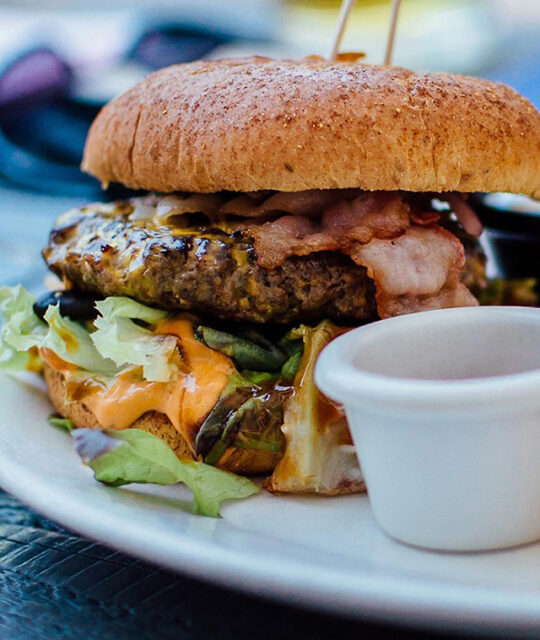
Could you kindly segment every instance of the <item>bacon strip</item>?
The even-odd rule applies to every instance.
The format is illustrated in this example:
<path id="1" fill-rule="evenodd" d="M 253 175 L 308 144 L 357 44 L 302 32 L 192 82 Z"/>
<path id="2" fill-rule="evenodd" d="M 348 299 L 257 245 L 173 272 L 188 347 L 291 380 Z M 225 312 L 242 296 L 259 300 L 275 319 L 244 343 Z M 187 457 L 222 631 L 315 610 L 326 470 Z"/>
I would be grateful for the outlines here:
<path id="1" fill-rule="evenodd" d="M 236 197 L 223 204 L 219 210 L 220 214 L 233 215 L 244 217 L 261 217 L 273 213 L 281 212 L 299 216 L 318 217 L 323 211 L 334 203 L 352 198 L 361 191 L 354 189 L 317 190 L 313 189 L 299 192 L 277 192 L 261 202 L 259 194 L 243 195 Z"/>
<path id="2" fill-rule="evenodd" d="M 167 224 L 170 218 L 189 213 L 203 213 L 212 219 L 223 200 L 219 195 L 213 194 L 192 194 L 185 197 L 173 194 L 164 197 L 160 199 L 157 205 L 155 217 L 161 224 Z"/>
<path id="3" fill-rule="evenodd" d="M 461 194 L 453 193 L 446 193 L 443 197 L 448 202 L 465 231 L 471 235 L 479 237 L 483 231 L 483 225 L 472 208 L 465 200 Z"/>
<path id="4" fill-rule="evenodd" d="M 397 194 L 380 192 L 371 194 L 362 194 L 351 202 L 343 201 L 328 208 L 324 213 L 320 222 L 311 220 L 302 216 L 285 216 L 262 225 L 258 224 L 248 228 L 248 232 L 252 236 L 260 265 L 271 269 L 281 265 L 291 255 L 306 255 L 314 251 L 339 250 L 347 253 L 355 242 L 368 243 L 373 237 L 390 238 L 404 232 L 410 226 L 409 208 Z"/>
<path id="5" fill-rule="evenodd" d="M 411 221 L 416 224 L 422 226 L 427 226 L 435 224 L 439 222 L 440 218 L 440 214 L 439 213 L 428 211 L 430 212 L 411 212 L 410 217 Z"/>
<path id="6" fill-rule="evenodd" d="M 465 263 L 464 249 L 460 241 L 448 231 L 439 227 L 421 227 L 413 226 L 402 235 L 390 241 L 375 239 L 366 245 L 356 245 L 350 255 L 356 263 L 367 268 L 368 274 L 375 281 L 378 312 L 381 318 L 424 310 L 458 306 L 472 306 L 478 303 L 466 287 L 460 283 L 461 272 Z"/>
<path id="7" fill-rule="evenodd" d="M 226 222 L 229 233 L 232 228 L 248 235 L 253 239 L 259 265 L 269 269 L 278 268 L 289 256 L 302 256 L 321 251 L 339 251 L 350 256 L 355 263 L 366 268 L 375 283 L 378 312 L 383 317 L 436 308 L 473 305 L 477 302 L 459 280 L 464 264 L 464 251 L 461 243 L 454 235 L 438 226 L 440 216 L 437 212 L 419 210 L 413 203 L 413 211 L 399 192 L 364 192 L 354 189 L 338 190 L 310 190 L 293 193 L 256 192 L 239 195 L 225 202 L 223 194 L 175 194 L 132 202 L 135 206 L 132 216 L 146 220 L 156 208 L 155 218 L 159 223 L 171 224 L 185 213 L 202 212 L 217 224 L 227 216 L 237 216 L 236 223 Z M 483 228 L 474 212 L 458 193 L 444 195 L 467 232 L 477 236 Z M 263 220 L 283 213 L 287 214 L 267 222 Z"/>
<path id="8" fill-rule="evenodd" d="M 281 265 L 288 256 L 295 255 L 300 256 L 309 254 L 313 252 L 329 250 L 337 250 L 339 246 L 338 242 L 328 233 L 317 230 L 317 225 L 305 216 L 283 216 L 275 221 L 251 227 L 247 230 L 254 240 L 254 245 L 257 251 L 258 263 L 265 268 L 272 269 Z"/>
<path id="9" fill-rule="evenodd" d="M 322 226 L 324 230 L 329 232 L 339 243 L 342 249 L 346 248 L 354 241 L 365 244 L 375 237 L 380 238 L 390 238 L 404 232 L 410 225 L 409 208 L 397 194 L 390 192 L 381 192 L 376 194 L 364 193 L 350 202 L 344 201 L 337 203 L 325 211 L 322 218 Z"/>
<path id="10" fill-rule="evenodd" d="M 323 213 L 321 221 L 315 221 L 302 216 L 284 216 L 268 223 L 249 226 L 245 232 L 252 236 L 259 264 L 270 269 L 280 266 L 288 257 L 306 255 L 315 251 L 338 250 L 350 256 L 356 264 L 366 267 L 368 274 L 375 282 L 378 313 L 382 318 L 417 311 L 447 307 L 476 305 L 476 301 L 465 286 L 459 282 L 465 262 L 464 248 L 458 238 L 448 231 L 438 226 L 439 214 L 412 212 L 398 193 L 371 193 L 364 193 L 350 202 L 344 201 L 332 205 Z"/>

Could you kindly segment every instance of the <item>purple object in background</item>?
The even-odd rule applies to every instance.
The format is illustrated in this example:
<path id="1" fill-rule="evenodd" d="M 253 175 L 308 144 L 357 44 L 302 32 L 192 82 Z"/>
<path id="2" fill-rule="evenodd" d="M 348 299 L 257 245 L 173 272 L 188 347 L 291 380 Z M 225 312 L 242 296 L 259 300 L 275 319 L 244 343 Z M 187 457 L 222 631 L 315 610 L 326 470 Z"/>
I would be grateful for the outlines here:
<path id="1" fill-rule="evenodd" d="M 0 179 L 28 189 L 82 196 L 92 199 L 107 197 L 125 197 L 127 193 L 123 187 L 114 186 L 104 196 L 97 181 L 81 173 L 79 166 L 87 131 L 101 104 L 80 101 L 72 93 L 73 81 L 77 79 L 71 67 L 50 48 L 40 46 L 20 55 L 0 71 Z M 236 39 L 236 35 L 173 23 L 154 26 L 145 30 L 124 58 L 124 63 L 148 70 L 168 64 L 193 60 L 208 53 L 218 46 Z"/>
<path id="2" fill-rule="evenodd" d="M 67 93 L 71 85 L 73 73 L 70 67 L 52 51 L 46 48 L 38 48 L 20 56 L 6 67 L 0 76 L 0 116 L 10 115 L 20 110 L 39 105 L 41 106 Z"/>

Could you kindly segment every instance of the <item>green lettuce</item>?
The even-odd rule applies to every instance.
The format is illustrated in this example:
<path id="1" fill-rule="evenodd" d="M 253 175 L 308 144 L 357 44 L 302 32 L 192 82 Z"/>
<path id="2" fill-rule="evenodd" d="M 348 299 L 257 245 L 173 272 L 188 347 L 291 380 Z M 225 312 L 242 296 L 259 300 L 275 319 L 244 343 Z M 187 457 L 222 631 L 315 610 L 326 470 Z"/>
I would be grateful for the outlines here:
<path id="1" fill-rule="evenodd" d="M 212 349 L 222 352 L 233 360 L 238 369 L 244 369 L 268 372 L 278 371 L 288 358 L 286 352 L 277 345 L 273 344 L 258 332 L 252 329 L 243 331 L 241 336 L 222 331 L 209 327 L 200 325 L 197 329 L 196 333 L 204 344 Z"/>
<path id="2" fill-rule="evenodd" d="M 100 314 L 90 328 L 61 314 L 59 305 L 49 306 L 42 321 L 34 312 L 35 298 L 21 286 L 0 288 L 0 310 L 3 322 L 0 335 L 0 370 L 18 371 L 26 369 L 40 370 L 41 364 L 37 348 L 47 347 L 63 360 L 97 376 L 112 378 L 129 366 L 142 366 L 144 378 L 150 381 L 168 381 L 175 370 L 174 356 L 177 352 L 177 342 L 175 337 L 154 334 L 147 327 L 151 327 L 167 316 L 166 312 L 151 308 L 124 297 L 111 297 L 95 304 Z"/>
<path id="3" fill-rule="evenodd" d="M 0 311 L 3 322 L 0 332 L 0 369 L 13 372 L 28 369 L 40 369 L 39 356 L 35 353 L 35 349 L 47 333 L 47 326 L 33 312 L 34 297 L 20 285 L 15 287 L 6 287 L 0 288 Z"/>
<path id="4" fill-rule="evenodd" d="M 273 342 L 254 329 L 239 328 L 239 336 L 203 326 L 198 326 L 196 336 L 209 347 L 221 351 L 230 357 L 238 369 L 230 378 L 218 401 L 199 429 L 195 444 L 195 450 L 208 464 L 217 464 L 229 447 L 264 450 L 282 454 L 285 449 L 285 439 L 281 429 L 284 408 L 287 400 L 293 392 L 292 383 L 302 359 L 304 344 L 302 331 L 291 331 Z"/>
<path id="5" fill-rule="evenodd" d="M 35 298 L 20 285 L 15 287 L 5 287 L 0 289 L 0 310 L 3 322 L 1 332 L 0 365 L 4 370 L 15 371 L 26 369 L 39 369 L 40 360 L 36 348 L 46 347 L 67 362 L 75 365 L 80 368 L 100 375 L 111 376 L 117 374 L 117 368 L 112 361 L 103 357 L 94 346 L 89 333 L 84 326 L 60 315 L 59 305 L 49 306 L 42 321 L 35 313 L 33 309 Z"/>
<path id="6" fill-rule="evenodd" d="M 537 280 L 533 278 L 528 278 L 508 280 L 497 278 L 487 280 L 487 286 L 477 296 L 480 305 L 503 305 L 526 306 L 538 306 Z"/>
<path id="7" fill-rule="evenodd" d="M 233 375 L 215 406 L 206 418 L 198 431 L 195 443 L 196 454 L 202 456 L 205 462 L 212 465 L 217 464 L 229 447 L 248 449 L 262 449 L 279 453 L 284 452 L 285 442 L 281 428 L 284 403 L 292 390 L 287 387 L 267 383 L 264 388 L 254 384 L 249 380 L 239 375 Z"/>
<path id="8" fill-rule="evenodd" d="M 174 357 L 177 351 L 177 340 L 171 336 L 157 335 L 139 324 L 154 325 L 167 316 L 166 312 L 151 308 L 125 297 L 109 297 L 95 304 L 100 314 L 94 322 L 96 331 L 91 334 L 91 339 L 101 355 L 113 361 L 119 367 L 131 365 L 142 366 L 144 378 L 150 381 L 168 382 L 175 370 Z"/>
<path id="9" fill-rule="evenodd" d="M 73 421 L 58 414 L 53 414 L 48 417 L 47 422 L 52 426 L 53 426 L 70 434 L 75 428 Z"/>
<path id="10" fill-rule="evenodd" d="M 258 492 L 259 488 L 250 480 L 199 462 L 179 458 L 160 438 L 140 429 L 128 429 L 120 431 L 87 429 L 74 429 L 73 434 L 77 451 L 85 463 L 93 469 L 96 480 L 111 486 L 119 486 L 130 483 L 152 483 L 162 485 L 169 485 L 181 482 L 187 485 L 193 493 L 193 513 L 219 518 L 221 503 L 226 500 L 246 498 Z"/>
<path id="11" fill-rule="evenodd" d="M 18 351 L 26 351 L 38 345 L 41 339 L 45 337 L 47 330 L 46 324 L 37 317 L 33 309 L 35 298 L 20 285 L 13 287 L 1 287 L 0 292 L 0 310 L 2 314 L 3 323 L 1 333 L 2 340 Z"/>
<path id="12" fill-rule="evenodd" d="M 177 341 L 175 337 L 155 334 L 150 330 L 168 314 L 126 298 L 112 297 L 96 304 L 100 316 L 92 323 L 80 323 L 61 315 L 59 304 L 48 307 L 42 320 L 34 311 L 35 298 L 22 287 L 0 288 L 0 310 L 3 322 L 0 332 L 0 368 L 12 370 L 39 369 L 42 365 L 38 348 L 46 347 L 67 362 L 78 366 L 76 374 L 83 379 L 90 376 L 109 381 L 127 367 L 141 366 L 146 380 L 168 381 L 177 364 Z M 259 488 L 249 480 L 221 470 L 201 462 L 181 459 L 159 438 L 139 429 L 116 431 L 75 429 L 71 420 L 54 415 L 49 418 L 50 424 L 72 434 L 81 457 L 93 469 L 96 480 L 115 486 L 130 483 L 185 484 L 191 489 L 194 499 L 194 512 L 217 517 L 223 500 L 245 498 L 257 492 Z M 262 446 L 277 450 L 282 448 L 282 434 L 276 426 L 281 412 L 281 398 L 275 396 L 267 406 L 263 392 L 253 397 L 253 383 L 238 376 L 242 390 L 233 414 L 229 416 L 223 438 L 216 436 L 218 448 L 226 443 L 251 448 Z M 265 411 L 275 413 L 276 418 L 267 433 L 259 434 L 258 418 Z M 259 346 L 273 356 L 279 355 L 280 361 L 290 355 L 287 350 L 275 349 L 258 341 Z M 279 374 L 266 375 L 253 372 L 261 384 L 271 385 Z"/>
<path id="13" fill-rule="evenodd" d="M 108 359 L 101 354 L 93 343 L 92 334 L 81 324 L 61 315 L 59 305 L 48 307 L 44 317 L 49 329 L 46 335 L 39 346 L 47 347 L 63 360 L 87 371 L 104 376 L 113 376 L 118 373 L 118 369 L 112 360 Z"/>

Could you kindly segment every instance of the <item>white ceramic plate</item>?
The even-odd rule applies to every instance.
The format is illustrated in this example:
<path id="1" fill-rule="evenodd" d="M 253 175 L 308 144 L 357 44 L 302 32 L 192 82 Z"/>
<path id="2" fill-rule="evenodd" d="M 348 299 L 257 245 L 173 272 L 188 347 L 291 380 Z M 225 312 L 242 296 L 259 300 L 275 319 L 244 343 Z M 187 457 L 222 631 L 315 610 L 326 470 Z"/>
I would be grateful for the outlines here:
<path id="1" fill-rule="evenodd" d="M 225 506 L 221 521 L 190 515 L 173 504 L 188 500 L 190 494 L 181 487 L 108 489 L 94 481 L 90 470 L 82 466 L 68 435 L 47 425 L 45 419 L 51 409 L 39 381 L 23 384 L 1 377 L 0 382 L 0 485 L 44 514 L 70 528 L 123 551 L 168 567 L 225 585 L 285 601 L 349 615 L 436 628 L 504 632 L 517 631 L 534 633 L 540 631 L 540 544 L 502 552 L 477 554 L 444 554 L 423 551 L 401 545 L 386 537 L 375 524 L 365 495 L 336 498 L 259 496 Z M 396 486 L 396 491 L 407 492 L 407 486 Z"/>

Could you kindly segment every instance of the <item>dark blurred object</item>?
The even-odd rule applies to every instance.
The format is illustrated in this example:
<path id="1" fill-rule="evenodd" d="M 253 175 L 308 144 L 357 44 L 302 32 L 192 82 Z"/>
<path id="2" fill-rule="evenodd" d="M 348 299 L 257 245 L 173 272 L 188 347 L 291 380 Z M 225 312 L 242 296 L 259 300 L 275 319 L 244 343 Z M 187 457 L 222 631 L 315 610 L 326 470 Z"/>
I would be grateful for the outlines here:
<path id="1" fill-rule="evenodd" d="M 231 42 L 233 38 L 227 35 L 188 26 L 174 24 L 148 29 L 140 38 L 128 55 L 129 58 L 150 69 L 156 69 L 173 64 L 196 60 L 208 54 L 218 46 Z"/>
<path id="2" fill-rule="evenodd" d="M 515 280 L 508 280 L 501 278 L 493 278 L 488 281 L 487 286 L 481 294 L 477 298 L 480 305 L 529 306 L 538 306 L 539 299 L 536 291 L 537 281 L 535 278 L 523 278 Z"/>
<path id="3" fill-rule="evenodd" d="M 95 305 L 98 298 L 96 296 L 73 290 L 61 290 L 46 293 L 34 303 L 33 308 L 34 312 L 39 318 L 43 319 L 49 306 L 54 306 L 59 303 L 61 315 L 75 321 L 82 321 L 93 320 L 99 315 Z"/>
<path id="4" fill-rule="evenodd" d="M 493 194 L 474 197 L 474 207 L 485 228 L 486 240 L 494 255 L 500 271 L 499 276 L 508 279 L 534 278 L 540 282 L 540 202 L 531 200 L 523 196 L 513 196 L 509 194 Z"/>
<path id="5" fill-rule="evenodd" d="M 104 193 L 96 180 L 82 173 L 79 168 L 87 132 L 101 105 L 81 102 L 71 96 L 75 73 L 64 61 L 48 48 L 39 47 L 19 56 L 4 68 L 0 76 L 0 178 L 27 189 L 100 200 L 125 198 L 138 193 L 113 184 Z M 139 65 L 148 71 L 171 64 L 195 60 L 211 52 L 214 48 L 234 40 L 237 36 L 184 25 L 167 24 L 146 29 L 126 55 L 125 62 Z"/>

